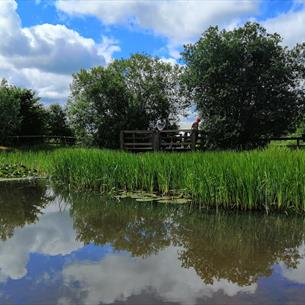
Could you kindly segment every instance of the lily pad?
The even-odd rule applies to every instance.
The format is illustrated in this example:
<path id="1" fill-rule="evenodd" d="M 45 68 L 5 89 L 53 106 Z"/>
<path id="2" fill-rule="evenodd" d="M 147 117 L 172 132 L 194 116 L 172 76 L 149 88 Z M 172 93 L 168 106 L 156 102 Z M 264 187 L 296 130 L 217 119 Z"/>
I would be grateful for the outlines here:
<path id="1" fill-rule="evenodd" d="M 186 204 L 190 202 L 190 200 L 185 198 L 177 198 L 175 199 L 164 199 L 158 200 L 159 203 L 172 204 Z"/>
<path id="2" fill-rule="evenodd" d="M 28 168 L 22 164 L 0 164 L 0 178 L 19 178 L 36 177 L 38 176 L 38 172 L 36 169 L 32 169 Z"/>
<path id="3" fill-rule="evenodd" d="M 151 198 L 145 197 L 147 198 L 137 198 L 136 201 L 139 202 L 151 202 L 155 200 L 156 199 L 149 197 Z"/>
<path id="4" fill-rule="evenodd" d="M 160 196 L 156 195 L 158 194 L 152 193 L 142 193 L 145 197 L 160 198 Z"/>

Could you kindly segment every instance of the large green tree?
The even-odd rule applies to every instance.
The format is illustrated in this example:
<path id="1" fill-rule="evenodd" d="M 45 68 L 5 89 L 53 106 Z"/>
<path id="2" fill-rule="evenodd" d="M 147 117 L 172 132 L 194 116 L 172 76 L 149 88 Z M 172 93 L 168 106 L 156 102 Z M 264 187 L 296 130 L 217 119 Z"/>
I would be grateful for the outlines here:
<path id="1" fill-rule="evenodd" d="M 66 113 L 64 108 L 59 104 L 53 104 L 48 107 L 47 112 L 47 125 L 48 133 L 49 135 L 58 136 L 71 136 L 72 134 L 72 130 L 71 130 L 67 121 Z"/>
<path id="2" fill-rule="evenodd" d="M 0 145 L 6 142 L 9 136 L 13 136 L 18 129 L 19 129 L 21 121 L 19 116 L 20 110 L 20 100 L 11 94 L 11 88 L 5 80 L 2 80 L 0 86 L 0 141 Z"/>
<path id="3" fill-rule="evenodd" d="M 294 128 L 296 121 L 302 112 L 304 103 L 304 92 L 301 85 L 302 74 L 300 70 L 302 59 L 302 48 L 295 50 L 290 50 L 281 45 L 281 37 L 277 34 L 268 34 L 264 28 L 256 23 L 247 23 L 243 26 L 232 31 L 220 30 L 216 27 L 210 27 L 195 44 L 186 45 L 183 56 L 187 66 L 185 79 L 199 112 L 203 118 L 202 125 L 207 146 L 217 148 L 251 148 L 262 144 L 262 138 L 284 135 Z"/>
<path id="4" fill-rule="evenodd" d="M 40 103 L 40 99 L 33 90 L 29 89 L 12 86 L 11 89 L 11 93 L 14 97 L 20 101 L 20 110 L 19 114 L 20 122 L 19 130 L 17 130 L 17 135 L 21 136 L 26 135 L 41 135 L 46 133 L 47 114 L 46 110 L 42 104 Z"/>
<path id="5" fill-rule="evenodd" d="M 34 91 L 27 89 L 14 86 L 9 84 L 6 80 L 2 80 L 0 86 L 0 139 L 1 143 L 10 143 L 10 136 L 38 135 L 45 134 L 47 125 L 47 112 L 39 100 Z"/>
<path id="6" fill-rule="evenodd" d="M 106 67 L 98 67 L 87 70 L 83 70 L 73 76 L 73 81 L 71 87 L 71 94 L 68 103 L 68 116 L 77 136 L 84 142 L 106 147 L 118 147 L 120 129 L 146 129 L 150 126 L 155 124 L 158 119 L 167 121 L 168 127 L 176 122 L 179 111 L 185 103 L 179 81 L 182 68 L 148 56 L 136 54 L 127 59 L 116 60 Z"/>

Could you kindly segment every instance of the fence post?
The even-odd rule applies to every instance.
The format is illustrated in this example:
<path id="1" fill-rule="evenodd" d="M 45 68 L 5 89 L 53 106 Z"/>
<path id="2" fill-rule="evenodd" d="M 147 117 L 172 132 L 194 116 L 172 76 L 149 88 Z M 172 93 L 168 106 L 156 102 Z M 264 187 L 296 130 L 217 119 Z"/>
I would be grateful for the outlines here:
<path id="1" fill-rule="evenodd" d="M 152 142 L 153 150 L 154 151 L 159 151 L 160 149 L 160 136 L 158 131 L 154 131 L 153 134 L 152 138 L 153 144 Z"/>
<path id="2" fill-rule="evenodd" d="M 196 144 L 197 132 L 196 130 L 192 130 L 191 135 L 191 150 L 194 151 L 196 150 Z"/>
<path id="3" fill-rule="evenodd" d="M 121 130 L 120 133 L 120 149 L 123 150 L 124 148 L 124 131 Z"/>

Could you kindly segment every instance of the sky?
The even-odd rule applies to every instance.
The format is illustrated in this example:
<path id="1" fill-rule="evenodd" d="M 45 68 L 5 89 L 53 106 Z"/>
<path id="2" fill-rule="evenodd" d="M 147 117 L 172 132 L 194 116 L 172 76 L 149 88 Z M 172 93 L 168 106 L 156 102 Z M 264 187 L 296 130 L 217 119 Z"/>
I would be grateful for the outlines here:
<path id="1" fill-rule="evenodd" d="M 283 44 L 292 47 L 298 42 L 305 42 L 305 0 L 0 0 L 0 78 L 6 78 L 11 84 L 34 89 L 45 104 L 56 103 L 65 104 L 69 93 L 69 85 L 72 79 L 72 74 L 83 68 L 87 69 L 99 65 L 105 66 L 117 58 L 125 58 L 136 52 L 157 56 L 163 60 L 174 63 L 179 62 L 181 52 L 184 44 L 195 42 L 209 26 L 217 25 L 221 28 L 231 29 L 242 25 L 247 21 L 258 21 L 270 32 L 276 32 L 283 36 Z"/>

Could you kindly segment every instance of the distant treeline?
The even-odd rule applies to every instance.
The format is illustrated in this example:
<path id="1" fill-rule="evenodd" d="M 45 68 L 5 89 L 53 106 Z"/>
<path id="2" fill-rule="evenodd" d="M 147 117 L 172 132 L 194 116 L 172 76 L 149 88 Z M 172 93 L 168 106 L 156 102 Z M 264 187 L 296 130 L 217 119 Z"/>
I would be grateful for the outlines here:
<path id="1" fill-rule="evenodd" d="M 53 105 L 48 108 L 42 106 L 32 90 L 16 88 L 3 82 L 0 88 L 0 141 L 11 135 L 37 134 L 74 135 L 85 145 L 115 148 L 119 146 L 119 132 L 123 129 L 142 129 L 153 128 L 158 120 L 165 122 L 168 128 L 177 128 L 178 118 L 191 109 L 197 111 L 202 120 L 200 128 L 203 129 L 205 148 L 253 148 L 264 144 L 260 139 L 275 136 L 280 136 L 293 132 L 303 124 L 305 107 L 305 43 L 290 48 L 283 46 L 281 37 L 277 34 L 269 34 L 263 27 L 256 23 L 247 23 L 243 26 L 232 30 L 221 30 L 217 27 L 210 27 L 195 44 L 185 45 L 180 63 L 175 65 L 147 55 L 135 54 L 127 59 L 115 60 L 106 67 L 96 67 L 74 74 L 66 109 L 62 109 L 59 105 Z"/>
<path id="2" fill-rule="evenodd" d="M 29 89 L 19 88 L 15 86 L 9 85 L 7 81 L 3 80 L 0 84 L 0 145 L 4 143 L 9 143 L 12 136 L 39 135 L 55 135 L 68 136 L 72 135 L 72 130 L 68 125 L 65 110 L 58 104 L 53 104 L 48 107 L 44 106 L 40 103 L 39 97 L 36 96 L 35 92 Z"/>

